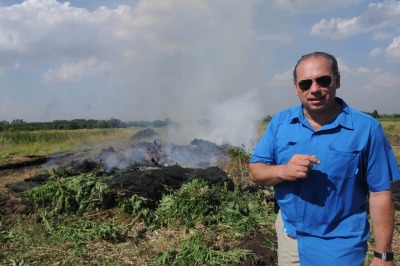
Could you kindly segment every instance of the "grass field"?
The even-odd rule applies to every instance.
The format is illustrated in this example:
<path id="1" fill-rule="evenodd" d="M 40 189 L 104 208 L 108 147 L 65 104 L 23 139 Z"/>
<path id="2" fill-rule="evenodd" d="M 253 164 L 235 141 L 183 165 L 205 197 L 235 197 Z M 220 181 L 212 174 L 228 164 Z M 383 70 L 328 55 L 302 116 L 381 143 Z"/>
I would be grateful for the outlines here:
<path id="1" fill-rule="evenodd" d="M 88 209 L 81 214 L 65 211 L 67 201 L 80 195 L 91 185 L 90 195 L 100 195 L 102 186 L 92 179 L 93 175 L 75 176 L 77 181 L 61 182 L 57 178 L 54 186 L 31 196 L 30 201 L 41 200 L 47 195 L 57 195 L 61 209 L 56 212 L 48 207 L 37 208 L 33 213 L 24 215 L 24 210 L 16 209 L 20 200 L 17 194 L 10 193 L 4 189 L 5 181 L 18 180 L 38 172 L 40 168 L 26 169 L 15 171 L 8 171 L 0 176 L 0 265 L 193 265 L 239 265 L 239 260 L 258 261 L 254 256 L 244 249 L 238 248 L 240 241 L 249 236 L 255 238 L 261 234 L 267 237 L 257 244 L 276 250 L 276 242 L 273 233 L 273 223 L 275 216 L 270 202 L 260 201 L 260 195 L 254 196 L 238 192 L 228 192 L 222 187 L 209 187 L 200 183 L 193 183 L 163 199 L 163 205 L 153 213 L 145 208 L 146 204 L 142 199 L 132 198 L 109 210 L 91 209 L 87 202 L 98 201 L 98 196 L 82 201 Z M 114 144 L 133 135 L 139 128 L 124 129 L 29 132 L 0 132 L 0 166 L 22 160 L 27 156 L 47 156 L 54 153 L 96 149 Z M 231 154 L 231 161 L 223 167 L 237 184 L 249 184 L 248 173 L 249 155 L 240 150 L 234 150 Z M 391 143 L 398 162 L 400 162 L 400 121 L 383 120 L 382 126 Z M 215 200 L 217 194 L 222 199 L 220 204 L 228 206 L 221 213 L 214 210 L 212 214 L 201 213 L 203 208 L 197 208 L 209 200 Z M 396 225 L 393 246 L 395 254 L 400 254 L 400 207 L 396 212 Z M 181 217 L 194 217 L 195 220 L 185 221 Z M 205 226 L 207 219 L 214 219 L 212 223 Z M 260 135 L 264 130 L 266 125 L 260 125 Z M 52 189 L 56 189 L 58 194 L 48 194 Z M 7 205 L 15 212 L 5 212 Z M 165 129 L 159 129 L 161 135 L 165 134 Z M 368 261 L 372 256 L 372 249 L 368 254 Z M 179 209 L 184 209 L 183 213 L 175 213 Z M 373 234 L 369 244 L 373 244 Z"/>
<path id="2" fill-rule="evenodd" d="M 1 150 L 0 155 L 0 165 L 2 165 L 17 162 L 29 156 L 49 156 L 56 153 L 62 153 L 73 152 L 81 150 L 97 148 L 99 145 L 103 146 L 116 140 L 127 138 L 142 128 L 129 128 L 125 129 L 91 129 L 69 130 L 28 131 L 16 132 L 0 132 L 0 146 Z"/>

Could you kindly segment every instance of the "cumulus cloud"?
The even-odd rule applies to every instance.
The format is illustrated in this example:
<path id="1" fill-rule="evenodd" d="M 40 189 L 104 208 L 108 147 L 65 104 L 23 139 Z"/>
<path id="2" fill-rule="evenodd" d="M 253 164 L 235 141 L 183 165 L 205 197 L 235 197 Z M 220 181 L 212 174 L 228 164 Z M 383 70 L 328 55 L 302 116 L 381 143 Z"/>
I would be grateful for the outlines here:
<path id="1" fill-rule="evenodd" d="M 287 70 L 286 72 L 275 75 L 273 79 L 273 84 L 276 85 L 289 85 L 293 83 L 293 69 L 289 69 L 291 70 Z"/>
<path id="2" fill-rule="evenodd" d="M 396 37 L 395 37 L 392 42 L 385 51 L 385 54 L 389 61 L 392 62 L 396 63 L 400 63 L 400 36 Z"/>
<path id="3" fill-rule="evenodd" d="M 311 34 L 327 38 L 336 39 L 343 38 L 360 33 L 369 32 L 381 29 L 385 27 L 394 27 L 400 24 L 400 1 L 388 0 L 380 3 L 370 3 L 367 11 L 359 16 L 347 19 L 338 18 L 324 19 L 312 26 Z"/>
<path id="4" fill-rule="evenodd" d="M 96 61 L 92 58 L 85 60 L 76 63 L 66 64 L 63 65 L 56 69 L 49 69 L 43 76 L 43 81 L 47 83 L 52 81 L 53 80 L 81 80 L 83 76 L 87 73 L 90 73 L 90 68 L 91 68 L 96 65 Z"/>
<path id="5" fill-rule="evenodd" d="M 375 75 L 379 73 L 381 69 L 377 68 L 370 68 L 362 66 L 363 67 L 353 67 L 348 65 L 343 59 L 339 58 L 337 58 L 339 69 L 342 77 L 343 76 L 347 76 L 351 77 L 358 76 L 366 76 Z M 363 79 L 362 77 L 361 80 Z M 356 79 L 359 80 L 361 79 Z"/>
<path id="6" fill-rule="evenodd" d="M 369 76 L 368 82 L 365 87 L 364 90 L 370 93 L 372 93 L 376 95 L 376 99 L 381 98 L 386 98 L 384 97 L 379 97 L 385 89 L 395 87 L 399 87 L 400 85 L 400 77 L 391 73 L 386 72 L 384 73 L 380 73 L 376 75 L 372 76 Z M 384 95 L 388 95 L 387 91 Z"/>
<path id="7" fill-rule="evenodd" d="M 328 10 L 335 7 L 342 6 L 346 7 L 352 5 L 359 3 L 364 0 L 345 0 L 331 1 L 309 0 L 272 0 L 272 6 L 278 9 L 284 10 L 292 12 L 312 13 L 324 11 Z"/>
<path id="8" fill-rule="evenodd" d="M 393 33 L 384 31 L 377 31 L 379 32 L 374 32 L 372 36 L 372 39 L 376 41 L 383 40 L 387 40 L 392 38 L 393 37 Z"/>
<path id="9" fill-rule="evenodd" d="M 375 109 L 384 114 L 398 113 L 398 108 L 396 104 L 388 104 L 388 99 L 397 99 L 400 95 L 399 90 L 395 89 L 400 86 L 400 79 L 397 75 L 381 69 L 372 67 L 358 66 L 356 62 L 352 62 L 355 66 L 348 65 L 344 60 L 338 59 L 339 67 L 341 74 L 341 87 L 337 92 L 339 97 L 343 98 L 349 105 L 363 111 L 371 112 Z"/>
<path id="10" fill-rule="evenodd" d="M 375 48 L 369 52 L 369 56 L 372 57 L 376 57 L 383 53 L 382 49 L 378 47 L 376 48 Z"/>

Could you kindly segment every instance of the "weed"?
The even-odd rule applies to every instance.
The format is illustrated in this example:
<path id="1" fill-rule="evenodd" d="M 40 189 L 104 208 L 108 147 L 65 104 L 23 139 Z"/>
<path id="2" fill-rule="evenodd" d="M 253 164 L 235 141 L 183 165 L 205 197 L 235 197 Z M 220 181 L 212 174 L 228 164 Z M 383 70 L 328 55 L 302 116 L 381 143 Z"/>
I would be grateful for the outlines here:
<path id="1" fill-rule="evenodd" d="M 146 218 L 150 216 L 151 212 L 150 206 L 153 206 L 154 204 L 150 199 L 142 197 L 137 195 L 134 195 L 129 198 L 123 200 L 119 203 L 119 207 L 121 208 L 123 212 L 133 215 L 135 215 L 140 214 L 141 218 Z"/>
<path id="2" fill-rule="evenodd" d="M 39 207 L 51 207 L 53 213 L 65 213 L 63 212 L 82 214 L 90 210 L 92 210 L 104 202 L 104 198 L 108 188 L 104 181 L 111 177 L 106 177 L 98 176 L 96 172 L 87 174 L 83 174 L 66 178 L 65 173 L 60 170 L 56 171 L 43 186 L 37 187 L 27 191 L 21 195 L 21 200 L 24 202 L 32 202 Z"/>
<path id="3" fill-rule="evenodd" d="M 155 264 L 170 265 L 239 265 L 242 260 L 250 261 L 254 263 L 256 262 L 258 258 L 252 251 L 243 249 L 223 250 L 215 250 L 211 245 L 204 241 L 203 237 L 203 232 L 197 229 L 194 233 L 183 240 L 179 248 L 175 246 L 158 255 L 154 260 Z"/>
<path id="4" fill-rule="evenodd" d="M 127 226 L 118 226 L 112 223 L 101 223 L 99 222 L 81 219 L 70 222 L 66 221 L 65 217 L 62 219 L 58 219 L 53 214 L 42 209 L 40 213 L 42 219 L 42 223 L 51 235 L 57 242 L 66 243 L 70 243 L 74 252 L 78 254 L 85 252 L 85 246 L 87 242 L 96 239 L 101 239 L 112 242 L 116 242 L 123 239 L 121 232 L 128 230 Z"/>
<path id="5" fill-rule="evenodd" d="M 27 262 L 26 264 L 25 262 L 22 258 L 22 260 L 13 260 L 13 258 L 10 262 L 10 265 L 13 266 L 28 266 Z"/>
<path id="6" fill-rule="evenodd" d="M 213 195 L 213 192 L 205 180 L 196 179 L 191 182 L 185 184 L 177 191 L 163 197 L 156 210 L 154 216 L 154 223 L 159 226 L 164 226 L 177 221 L 183 225 L 192 226 L 196 223 L 202 223 L 206 222 L 207 217 L 215 212 L 219 201 L 217 195 Z"/>
<path id="7" fill-rule="evenodd" d="M 16 239 L 17 237 L 14 232 L 11 228 L 7 228 L 5 225 L 5 223 L 3 217 L 0 216 L 0 243 L 4 243 L 11 240 Z"/>
<path id="8" fill-rule="evenodd" d="M 172 224 L 180 224 L 191 228 L 197 224 L 210 225 L 214 225 L 223 224 L 234 229 L 235 234 L 241 235 L 258 227 L 266 223 L 267 212 L 271 211 L 260 204 L 261 193 L 252 194 L 244 192 L 237 187 L 232 191 L 228 189 L 222 184 L 216 184 L 210 185 L 205 180 L 199 179 L 195 179 L 190 182 L 185 184 L 177 191 L 163 197 L 154 214 L 153 226 L 166 226 Z"/>
<path id="9" fill-rule="evenodd" d="M 228 150 L 228 152 L 231 156 L 236 157 L 249 158 L 250 156 L 250 154 L 248 153 L 243 149 L 239 147 L 230 147 Z"/>
<path id="10" fill-rule="evenodd" d="M 226 167 L 227 171 L 230 175 L 235 184 L 245 187 L 250 185 L 252 184 L 249 177 L 248 165 L 250 161 L 250 154 L 245 151 L 244 149 L 237 147 L 229 147 L 228 152 L 230 157 L 229 162 Z"/>

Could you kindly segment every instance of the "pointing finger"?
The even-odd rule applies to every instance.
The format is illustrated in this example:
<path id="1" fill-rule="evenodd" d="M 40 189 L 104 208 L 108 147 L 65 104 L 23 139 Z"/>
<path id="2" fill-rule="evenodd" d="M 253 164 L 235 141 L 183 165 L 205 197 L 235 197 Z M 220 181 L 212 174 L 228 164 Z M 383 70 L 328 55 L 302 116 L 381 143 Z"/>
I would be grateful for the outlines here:
<path id="1" fill-rule="evenodd" d="M 314 156 L 310 156 L 310 162 L 314 163 L 315 164 L 320 164 L 320 160 L 316 157 L 318 156 L 312 155 Z"/>

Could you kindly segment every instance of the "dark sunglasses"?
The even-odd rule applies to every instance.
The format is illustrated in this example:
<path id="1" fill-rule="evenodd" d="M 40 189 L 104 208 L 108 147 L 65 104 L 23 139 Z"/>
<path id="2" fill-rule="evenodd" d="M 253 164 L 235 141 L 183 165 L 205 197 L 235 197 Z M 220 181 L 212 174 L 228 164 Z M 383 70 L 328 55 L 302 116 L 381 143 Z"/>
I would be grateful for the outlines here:
<path id="1" fill-rule="evenodd" d="M 332 77 L 327 75 L 326 76 L 322 76 L 315 79 L 316 83 L 321 87 L 326 87 L 330 86 L 332 81 Z M 298 82 L 298 87 L 302 90 L 304 91 L 309 90 L 312 85 L 313 81 L 312 79 L 306 79 Z"/>

